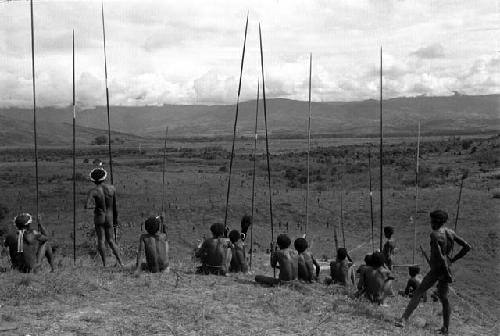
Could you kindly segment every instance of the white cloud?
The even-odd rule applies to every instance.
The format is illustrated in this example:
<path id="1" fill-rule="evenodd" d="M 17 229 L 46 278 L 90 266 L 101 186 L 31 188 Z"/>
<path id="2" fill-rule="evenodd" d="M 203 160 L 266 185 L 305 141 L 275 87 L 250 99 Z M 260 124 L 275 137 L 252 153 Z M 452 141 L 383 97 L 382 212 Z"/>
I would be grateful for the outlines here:
<path id="1" fill-rule="evenodd" d="M 422 94 L 433 95 L 450 93 L 454 90 L 477 94 L 498 92 L 498 18 L 496 4 L 490 1 L 465 2 L 447 1 L 350 1 L 262 0 L 250 2 L 225 0 L 205 1 L 105 1 L 105 9 L 110 96 L 112 103 L 130 105 L 176 103 L 234 103 L 236 99 L 245 15 L 248 11 L 250 19 L 241 99 L 254 99 L 260 72 L 258 22 L 262 24 L 267 96 L 307 100 L 308 62 L 309 51 L 313 53 L 313 99 L 320 101 L 369 99 L 378 96 L 378 76 L 379 46 L 384 47 L 384 97 Z M 37 98 L 40 105 L 68 105 L 71 100 L 71 32 L 75 28 L 77 57 L 77 94 L 80 104 L 89 106 L 105 104 L 100 1 L 35 1 L 35 38 L 37 77 Z M 0 51 L 3 58 L 0 64 L 0 106 L 31 106 L 31 82 L 29 4 L 24 1 L 0 3 Z"/>

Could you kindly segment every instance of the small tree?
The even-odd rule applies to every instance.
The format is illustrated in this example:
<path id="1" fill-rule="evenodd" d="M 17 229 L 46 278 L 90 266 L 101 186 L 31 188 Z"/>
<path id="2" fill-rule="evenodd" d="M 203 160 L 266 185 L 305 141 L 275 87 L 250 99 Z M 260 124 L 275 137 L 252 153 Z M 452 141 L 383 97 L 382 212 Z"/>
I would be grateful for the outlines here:
<path id="1" fill-rule="evenodd" d="M 102 136 L 97 136 L 92 142 L 91 144 L 96 145 L 104 145 L 108 143 L 108 140 L 106 136 L 104 135 L 100 135 Z"/>

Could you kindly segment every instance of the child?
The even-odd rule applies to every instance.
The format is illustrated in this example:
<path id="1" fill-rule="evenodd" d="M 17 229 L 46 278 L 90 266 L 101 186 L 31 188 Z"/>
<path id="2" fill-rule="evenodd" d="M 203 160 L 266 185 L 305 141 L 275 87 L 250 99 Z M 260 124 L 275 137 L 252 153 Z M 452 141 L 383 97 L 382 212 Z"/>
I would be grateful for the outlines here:
<path id="1" fill-rule="evenodd" d="M 320 267 L 311 252 L 307 251 L 308 244 L 305 238 L 297 238 L 294 243 L 294 247 L 298 253 L 298 279 L 311 283 L 313 280 L 317 280 L 319 276 L 320 271 Z M 315 274 L 313 268 L 313 267 L 315 267 Z"/>
<path id="2" fill-rule="evenodd" d="M 345 286 L 349 287 L 355 285 L 355 275 L 352 268 L 352 263 L 349 261 L 347 249 L 343 248 L 339 248 L 337 251 L 336 261 L 332 261 L 330 264 L 330 271 L 332 282 Z"/>
<path id="3" fill-rule="evenodd" d="M 16 234 L 9 234 L 4 242 L 4 246 L 8 248 L 13 269 L 19 270 L 24 273 L 37 272 L 44 256 L 47 258 L 52 271 L 54 271 L 53 259 L 52 254 L 52 249 L 48 243 L 47 231 L 40 222 L 40 233 L 29 226 L 32 222 L 32 216 L 28 213 L 22 213 L 15 218 L 14 222 L 17 230 Z"/>
<path id="4" fill-rule="evenodd" d="M 384 255 L 385 260 L 385 264 L 389 270 L 392 270 L 393 260 L 394 253 L 396 249 L 395 240 L 391 238 L 394 233 L 394 228 L 391 226 L 385 226 L 383 232 L 384 230 L 384 235 L 387 240 L 386 241 L 383 247 L 382 251 Z"/>
<path id="5" fill-rule="evenodd" d="M 356 272 L 357 273 L 358 273 L 359 278 L 357 287 L 357 291 L 355 295 L 357 297 L 359 297 L 365 293 L 366 289 L 366 279 L 369 272 L 373 269 L 373 265 L 372 261 L 373 257 L 372 254 L 367 254 L 364 259 L 365 263 L 365 264 L 360 266 Z"/>
<path id="6" fill-rule="evenodd" d="M 231 254 L 230 243 L 227 238 L 223 237 L 225 230 L 224 224 L 220 223 L 213 223 L 210 228 L 213 237 L 204 240 L 200 248 L 196 253 L 196 257 L 201 258 L 202 265 L 197 269 L 197 273 L 221 275 L 225 276 L 228 270 L 228 265 L 230 261 Z"/>
<path id="7" fill-rule="evenodd" d="M 269 285 L 273 285 L 285 283 L 291 281 L 296 280 L 298 276 L 298 255 L 296 251 L 289 249 L 291 241 L 287 234 L 280 234 L 277 238 L 276 242 L 279 249 L 280 250 L 271 252 L 270 263 L 273 268 L 279 268 L 279 278 L 269 277 L 258 275 L 254 278 L 256 282 Z"/>
<path id="8" fill-rule="evenodd" d="M 418 273 L 420 273 L 420 267 L 416 266 L 410 266 L 409 269 L 409 274 L 410 278 L 409 278 L 406 286 L 404 291 L 401 291 L 400 294 L 406 297 L 412 298 L 416 290 L 420 285 L 422 281 L 422 276 Z M 422 299 L 425 303 L 427 299 L 425 293 L 422 298 Z"/>
<path id="9" fill-rule="evenodd" d="M 419 303 L 421 298 L 427 290 L 437 282 L 438 293 L 442 305 L 443 313 L 443 327 L 438 331 L 442 334 L 448 334 L 451 309 L 448 299 L 449 284 L 452 280 L 450 265 L 463 257 L 470 251 L 471 247 L 467 242 L 460 237 L 452 230 L 443 226 L 448 220 L 448 214 L 441 210 L 436 210 L 430 213 L 430 220 L 432 231 L 430 235 L 430 242 L 431 252 L 429 262 L 430 270 L 417 288 L 405 311 L 400 319 L 396 321 L 396 326 L 400 327 L 404 327 L 412 313 Z M 453 257 L 450 255 L 452 251 L 455 242 L 463 248 Z"/>
<path id="10" fill-rule="evenodd" d="M 385 305 L 385 298 L 386 296 L 388 283 L 395 279 L 392 275 L 391 271 L 384 267 L 385 260 L 382 252 L 376 252 L 372 255 L 371 264 L 371 270 L 367 271 L 365 275 L 364 281 L 365 289 L 365 296 L 372 302 L 377 303 L 381 305 Z"/>
<path id="11" fill-rule="evenodd" d="M 136 273 L 140 273 L 142 271 L 147 271 L 154 273 L 162 272 L 168 270 L 169 262 L 169 255 L 168 257 L 169 248 L 166 234 L 159 232 L 161 221 L 160 216 L 152 216 L 145 220 L 145 228 L 148 234 L 141 234 L 139 241 L 139 245 L 137 254 L 136 269 Z M 145 253 L 146 263 L 141 263 L 142 252 L 143 248 Z"/>
<path id="12" fill-rule="evenodd" d="M 113 238 L 113 227 L 117 226 L 118 216 L 116 202 L 116 195 L 114 185 L 104 183 L 108 173 L 101 167 L 97 167 L 91 171 L 90 176 L 91 181 L 95 184 L 95 187 L 88 191 L 87 198 L 84 208 L 87 209 L 94 209 L 94 221 L 97 238 L 97 248 L 102 260 L 103 266 L 106 266 L 106 257 L 104 249 L 105 240 L 111 248 L 116 258 L 118 265 L 122 266 L 121 258 L 120 257 L 118 247 Z M 95 205 L 92 207 L 92 202 Z"/>
<path id="13" fill-rule="evenodd" d="M 232 255 L 230 263 L 229 272 L 239 273 L 237 272 L 248 273 L 248 268 L 246 260 L 246 255 L 244 245 L 239 239 L 245 234 L 240 234 L 237 230 L 233 230 L 229 232 L 229 238 L 232 244 L 231 249 Z"/>

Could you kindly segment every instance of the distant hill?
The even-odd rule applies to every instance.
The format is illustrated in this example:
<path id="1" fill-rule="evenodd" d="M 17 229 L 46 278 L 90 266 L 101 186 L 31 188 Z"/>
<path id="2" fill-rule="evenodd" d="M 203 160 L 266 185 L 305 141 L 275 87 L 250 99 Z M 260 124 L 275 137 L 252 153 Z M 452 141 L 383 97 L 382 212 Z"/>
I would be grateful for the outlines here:
<path id="1" fill-rule="evenodd" d="M 500 95 L 486 95 L 478 96 L 457 95 L 442 97 L 432 97 L 396 98 L 383 101 L 384 134 L 389 135 L 415 135 L 418 121 L 421 121 L 422 134 L 441 134 L 494 132 L 500 130 Z M 113 130 L 138 136 L 153 137 L 163 136 L 166 125 L 172 137 L 227 136 L 232 134 L 235 112 L 235 105 L 165 105 L 136 107 L 126 106 L 111 106 L 111 125 Z M 356 102 L 312 102 L 312 134 L 317 135 L 323 134 L 342 136 L 368 136 L 378 134 L 379 120 L 379 103 L 376 99 Z M 308 102 L 285 99 L 268 99 L 267 104 L 267 112 L 269 131 L 273 136 L 306 136 Z M 0 139 L 3 144 L 22 142 L 32 138 L 32 111 L 28 109 L 9 108 L 0 110 Z M 42 138 L 47 137 L 46 141 L 67 141 L 71 134 L 72 111 L 68 108 L 40 108 L 38 114 Z M 92 136 L 107 128 L 107 123 L 105 107 L 99 106 L 92 109 L 79 111 L 77 121 L 83 137 Z M 248 101 L 240 104 L 240 110 L 238 124 L 238 136 L 250 135 L 253 131 L 255 114 L 255 101 Z M 263 105 L 261 100 L 259 108 L 259 129 L 263 129 Z M 16 140 L 10 138 L 17 134 Z"/>

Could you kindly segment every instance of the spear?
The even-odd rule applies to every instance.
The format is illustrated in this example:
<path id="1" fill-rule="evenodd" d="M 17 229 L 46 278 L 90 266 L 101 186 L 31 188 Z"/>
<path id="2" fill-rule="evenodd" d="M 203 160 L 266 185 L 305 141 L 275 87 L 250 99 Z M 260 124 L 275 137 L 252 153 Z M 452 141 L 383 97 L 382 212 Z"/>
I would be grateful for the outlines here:
<path id="1" fill-rule="evenodd" d="M 35 65 L 34 42 L 34 23 L 33 4 L 33 0 L 30 0 L 30 11 L 31 33 L 32 69 L 32 80 L 33 102 L 33 119 L 34 141 L 34 148 L 35 168 L 36 190 L 36 213 L 35 217 L 37 221 L 40 230 L 40 224 L 38 223 L 39 211 L 39 179 L 38 156 L 37 131 L 36 104 L 35 74 Z"/>
<path id="2" fill-rule="evenodd" d="M 340 197 L 340 223 L 342 235 L 343 245 L 344 248 L 346 248 L 346 244 L 344 227 L 343 218 L 343 194 L 341 190 Z"/>
<path id="3" fill-rule="evenodd" d="M 256 168 L 256 151 L 258 135 L 257 130 L 259 100 L 260 86 L 259 80 L 258 83 L 256 105 L 255 121 L 254 136 L 253 161 L 252 189 L 251 206 L 251 212 L 252 224 L 250 228 L 250 259 L 249 266 L 251 271 L 252 265 L 253 247 L 253 243 L 254 209 L 255 194 Z"/>
<path id="4" fill-rule="evenodd" d="M 73 85 L 72 89 L 73 113 L 73 254 L 74 264 L 76 264 L 76 110 L 75 87 L 75 54 L 74 33 L 73 29 L 73 40 L 72 47 L 73 51 L 72 58 L 72 73 Z"/>
<path id="5" fill-rule="evenodd" d="M 371 235 L 372 251 L 373 253 L 375 249 L 374 246 L 374 223 L 373 202 L 372 181 L 371 159 L 371 145 L 370 143 L 368 155 L 369 176 L 369 186 L 370 206 L 371 226 Z"/>
<path id="6" fill-rule="evenodd" d="M 105 26 L 104 16 L 103 1 L 102 4 L 102 17 L 103 39 L 104 62 L 105 78 L 106 102 L 107 117 L 108 131 L 108 150 L 110 170 L 110 174 L 111 184 L 114 184 L 113 173 L 112 155 L 111 142 L 111 135 L 110 116 L 109 93 L 107 71 L 107 64 L 106 49 Z M 117 240 L 117 227 L 116 223 L 117 219 L 113 217 L 114 223 L 113 222 L 114 235 L 114 239 Z M 114 202 L 113 207 L 116 208 L 116 204 Z"/>
<path id="7" fill-rule="evenodd" d="M 309 102 L 308 107 L 309 111 L 308 122 L 308 140 L 307 163 L 307 181 L 306 204 L 306 210 L 305 208 L 306 216 L 306 221 L 305 226 L 304 237 L 307 235 L 307 231 L 309 214 L 308 209 L 309 211 L 309 204 L 310 182 L 310 154 L 311 132 L 311 87 L 312 65 L 312 53 L 310 53 L 310 57 L 309 88 Z"/>
<path id="8" fill-rule="evenodd" d="M 274 227 L 273 220 L 272 203 L 271 180 L 270 156 L 269 149 L 268 133 L 267 120 L 267 108 L 265 90 L 264 62 L 263 57 L 262 37 L 261 32 L 261 27 L 259 22 L 259 38 L 260 46 L 261 66 L 263 86 L 262 85 L 263 95 L 264 116 L 265 126 L 265 133 L 266 137 L 265 141 L 266 145 L 266 154 L 268 177 L 269 199 L 270 218 L 271 230 L 271 252 L 273 247 L 274 239 Z M 273 268 L 273 276 L 276 277 L 276 270 L 277 269 Z"/>
<path id="9" fill-rule="evenodd" d="M 228 209 L 230 192 L 232 170 L 234 157 L 235 147 L 236 133 L 237 125 L 239 110 L 239 105 L 241 89 L 242 76 L 245 54 L 246 43 L 248 24 L 248 13 L 247 15 L 244 34 L 244 41 L 241 60 L 240 67 L 240 73 L 238 89 L 237 98 L 235 117 L 233 129 L 233 137 L 231 153 L 230 160 L 229 173 L 227 189 L 226 198 L 226 205 L 225 210 L 224 225 L 226 229 L 227 225 Z M 227 234 L 227 228 L 224 232 Z"/>
<path id="10" fill-rule="evenodd" d="M 166 190 L 165 185 L 166 162 L 167 145 L 168 127 L 167 125 L 165 132 L 164 147 L 163 156 L 162 177 L 162 200 L 161 209 L 162 213 L 161 220 L 162 230 L 160 230 L 164 233 L 166 233 L 165 222 L 164 223 L 165 209 L 165 200 L 166 196 L 165 194 Z"/>
<path id="11" fill-rule="evenodd" d="M 383 120 L 382 97 L 382 46 L 380 49 L 380 144 L 379 148 L 380 152 L 379 157 L 380 155 L 380 251 L 382 251 L 383 239 Z"/>
<path id="12" fill-rule="evenodd" d="M 464 180 L 468 177 L 468 170 L 464 171 L 462 176 L 461 181 L 459 192 L 459 197 L 457 203 L 457 209 L 455 218 L 454 229 L 456 232 L 458 221 L 460 208 L 461 198 L 463 187 Z"/>
<path id="13" fill-rule="evenodd" d="M 412 262 L 415 263 L 416 248 L 417 240 L 417 231 L 416 224 L 418 216 L 418 202 L 419 190 L 418 186 L 419 182 L 419 167 L 420 145 L 420 122 L 419 120 L 418 126 L 417 147 L 416 156 L 416 160 L 415 183 L 415 219 L 413 222 L 414 229 L 414 233 L 413 256 Z"/>

